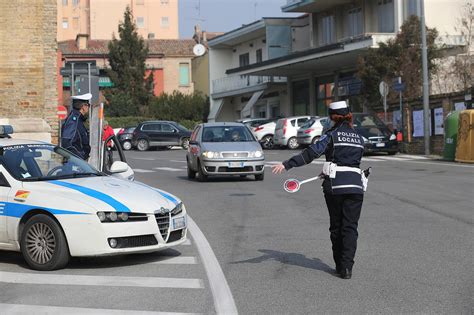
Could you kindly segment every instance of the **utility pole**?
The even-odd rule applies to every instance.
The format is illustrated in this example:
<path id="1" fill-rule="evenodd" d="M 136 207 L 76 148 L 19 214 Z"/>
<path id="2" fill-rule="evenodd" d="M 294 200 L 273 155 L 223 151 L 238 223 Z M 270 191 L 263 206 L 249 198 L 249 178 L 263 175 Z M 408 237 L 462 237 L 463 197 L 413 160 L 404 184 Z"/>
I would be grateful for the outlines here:
<path id="1" fill-rule="evenodd" d="M 429 83 L 428 68 L 427 51 L 426 34 L 425 15 L 424 0 L 420 0 L 421 6 L 421 25 L 422 47 L 422 59 L 423 81 L 423 106 L 424 138 L 424 147 L 425 155 L 430 155 L 430 122 L 431 124 L 429 113 Z"/>

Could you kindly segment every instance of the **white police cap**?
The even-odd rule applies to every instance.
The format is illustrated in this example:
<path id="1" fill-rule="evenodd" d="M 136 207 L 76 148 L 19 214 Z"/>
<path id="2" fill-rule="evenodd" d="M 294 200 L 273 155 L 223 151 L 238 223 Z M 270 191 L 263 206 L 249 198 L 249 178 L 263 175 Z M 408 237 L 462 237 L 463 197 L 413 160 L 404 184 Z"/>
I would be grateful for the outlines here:
<path id="1" fill-rule="evenodd" d="M 346 101 L 336 101 L 338 102 L 334 102 L 330 103 L 329 108 L 333 110 L 344 109 L 344 108 L 348 108 Z"/>
<path id="2" fill-rule="evenodd" d="M 86 94 L 71 96 L 72 100 L 76 100 L 89 101 L 92 99 L 92 94 L 90 93 L 86 93 Z"/>

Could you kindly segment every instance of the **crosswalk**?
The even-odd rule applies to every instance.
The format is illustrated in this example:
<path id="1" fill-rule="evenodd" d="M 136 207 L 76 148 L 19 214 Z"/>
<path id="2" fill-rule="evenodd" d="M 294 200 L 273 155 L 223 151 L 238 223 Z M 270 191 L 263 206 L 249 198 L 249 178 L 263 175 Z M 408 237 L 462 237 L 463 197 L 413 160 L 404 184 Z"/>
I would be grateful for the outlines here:
<path id="1" fill-rule="evenodd" d="M 21 291 L 25 286 L 36 292 L 41 292 L 41 298 L 33 301 L 29 295 L 18 295 L 11 301 L 5 298 L 0 298 L 0 314 L 151 314 L 193 314 L 196 310 L 200 313 L 212 311 L 212 307 L 203 309 L 203 305 L 191 305 L 196 297 L 200 297 L 197 301 L 210 299 L 204 269 L 200 262 L 199 253 L 189 238 L 186 242 L 173 249 L 162 252 L 140 255 L 120 256 L 116 258 L 108 257 L 101 263 L 101 258 L 92 258 L 81 263 L 73 262 L 65 269 L 47 273 L 36 272 L 14 265 L 10 264 L 8 260 L 0 259 L 0 291 L 7 293 L 11 290 Z M 149 290 L 151 296 L 163 296 L 171 293 L 175 301 L 160 299 L 150 300 L 151 305 L 141 305 L 139 300 L 123 308 L 111 307 L 106 303 L 99 305 L 89 303 L 98 295 L 110 296 L 108 292 L 120 292 L 124 294 L 135 292 L 147 292 L 142 290 Z M 64 292 L 78 290 L 82 291 L 81 300 L 84 304 L 82 308 L 70 303 Z M 119 274 L 113 272 L 118 265 L 124 271 Z M 186 292 L 196 291 L 191 298 L 186 298 Z M 46 296 L 57 296 L 46 304 Z M 20 255 L 8 252 L 19 260 L 23 259 Z M 106 264 L 107 268 L 100 268 Z M 76 302 L 79 297 L 75 296 Z"/>
<path id="2" fill-rule="evenodd" d="M 392 156 L 390 155 L 378 155 L 364 156 L 361 162 L 399 162 L 420 161 L 418 162 L 427 161 L 433 161 L 428 157 L 416 155 L 401 154 Z M 145 173 L 166 172 L 185 172 L 187 168 L 185 164 L 187 162 L 184 160 L 167 160 L 168 166 L 153 167 L 149 169 L 137 168 L 134 169 L 135 173 L 140 173 L 147 174 Z M 281 161 L 265 161 L 265 167 L 270 168 L 274 165 L 281 163 Z M 320 158 L 311 162 L 313 164 L 319 165 L 324 163 L 324 157 Z M 152 161 L 152 159 L 145 159 L 148 161 Z"/>

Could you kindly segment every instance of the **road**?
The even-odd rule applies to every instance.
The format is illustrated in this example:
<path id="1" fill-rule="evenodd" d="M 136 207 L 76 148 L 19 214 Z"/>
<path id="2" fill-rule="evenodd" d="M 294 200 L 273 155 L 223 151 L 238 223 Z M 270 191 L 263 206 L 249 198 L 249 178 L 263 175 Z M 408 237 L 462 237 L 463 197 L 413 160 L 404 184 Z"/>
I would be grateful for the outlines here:
<path id="1" fill-rule="evenodd" d="M 124 257 L 75 259 L 68 268 L 43 275 L 28 270 L 17 253 L 0 252 L 0 306 L 28 310 L 42 310 L 34 305 L 60 307 L 62 313 L 85 313 L 84 307 L 91 312 L 106 314 L 106 310 L 128 311 L 136 315 L 138 311 L 192 313 L 212 313 L 216 311 L 216 302 L 225 305 L 230 301 L 216 301 L 216 290 L 212 285 L 218 273 L 215 266 L 210 267 L 207 255 L 215 255 L 228 285 L 237 310 L 242 314 L 384 313 L 473 313 L 474 271 L 472 267 L 474 238 L 472 197 L 474 166 L 438 161 L 416 156 L 367 156 L 362 164 L 373 168 L 359 224 L 359 242 L 352 280 L 342 280 L 334 275 L 328 228 L 328 214 L 318 182 L 308 183 L 297 194 L 287 194 L 282 188 L 283 181 L 291 177 L 302 179 L 318 175 L 322 161 L 276 176 L 267 168 L 265 181 L 257 182 L 250 178 L 211 178 L 206 184 L 187 179 L 184 150 L 127 152 L 128 161 L 136 171 L 136 179 L 179 196 L 185 202 L 189 214 L 212 249 L 211 253 L 202 251 L 202 241 L 191 232 L 189 244 L 152 255 L 133 255 Z M 266 151 L 267 166 L 287 158 L 298 151 Z M 139 281 L 143 279 L 175 280 L 174 288 L 146 287 Z M 4 278 L 12 276 L 19 280 L 25 273 L 38 283 L 7 283 Z M 69 279 L 72 284 L 54 285 L 49 275 L 58 275 L 60 279 Z M 78 276 L 92 276 L 90 285 L 81 285 Z M 135 285 L 127 286 L 124 277 L 132 277 Z"/>

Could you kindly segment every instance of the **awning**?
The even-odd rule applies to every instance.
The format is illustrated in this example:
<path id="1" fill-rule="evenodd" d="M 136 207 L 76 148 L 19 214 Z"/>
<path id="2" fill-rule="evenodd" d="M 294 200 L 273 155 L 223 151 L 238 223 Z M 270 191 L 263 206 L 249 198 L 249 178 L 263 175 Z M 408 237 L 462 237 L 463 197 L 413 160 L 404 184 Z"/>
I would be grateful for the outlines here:
<path id="1" fill-rule="evenodd" d="M 106 87 L 113 87 L 113 84 L 110 78 L 108 77 L 99 77 L 99 87 L 105 88 Z M 70 77 L 66 76 L 64 77 L 63 78 L 63 87 L 69 87 L 71 86 L 70 81 Z M 79 85 L 79 77 L 76 77 L 76 85 Z"/>
<path id="2" fill-rule="evenodd" d="M 241 118 L 247 118 L 251 116 L 251 113 L 254 106 L 262 95 L 264 91 L 265 90 L 262 90 L 255 92 L 242 110 L 241 113 Z"/>
<path id="3" fill-rule="evenodd" d="M 212 107 L 208 116 L 208 121 L 211 122 L 215 122 L 216 117 L 218 116 L 221 110 L 225 99 L 223 98 L 219 99 L 217 99 Z"/>

